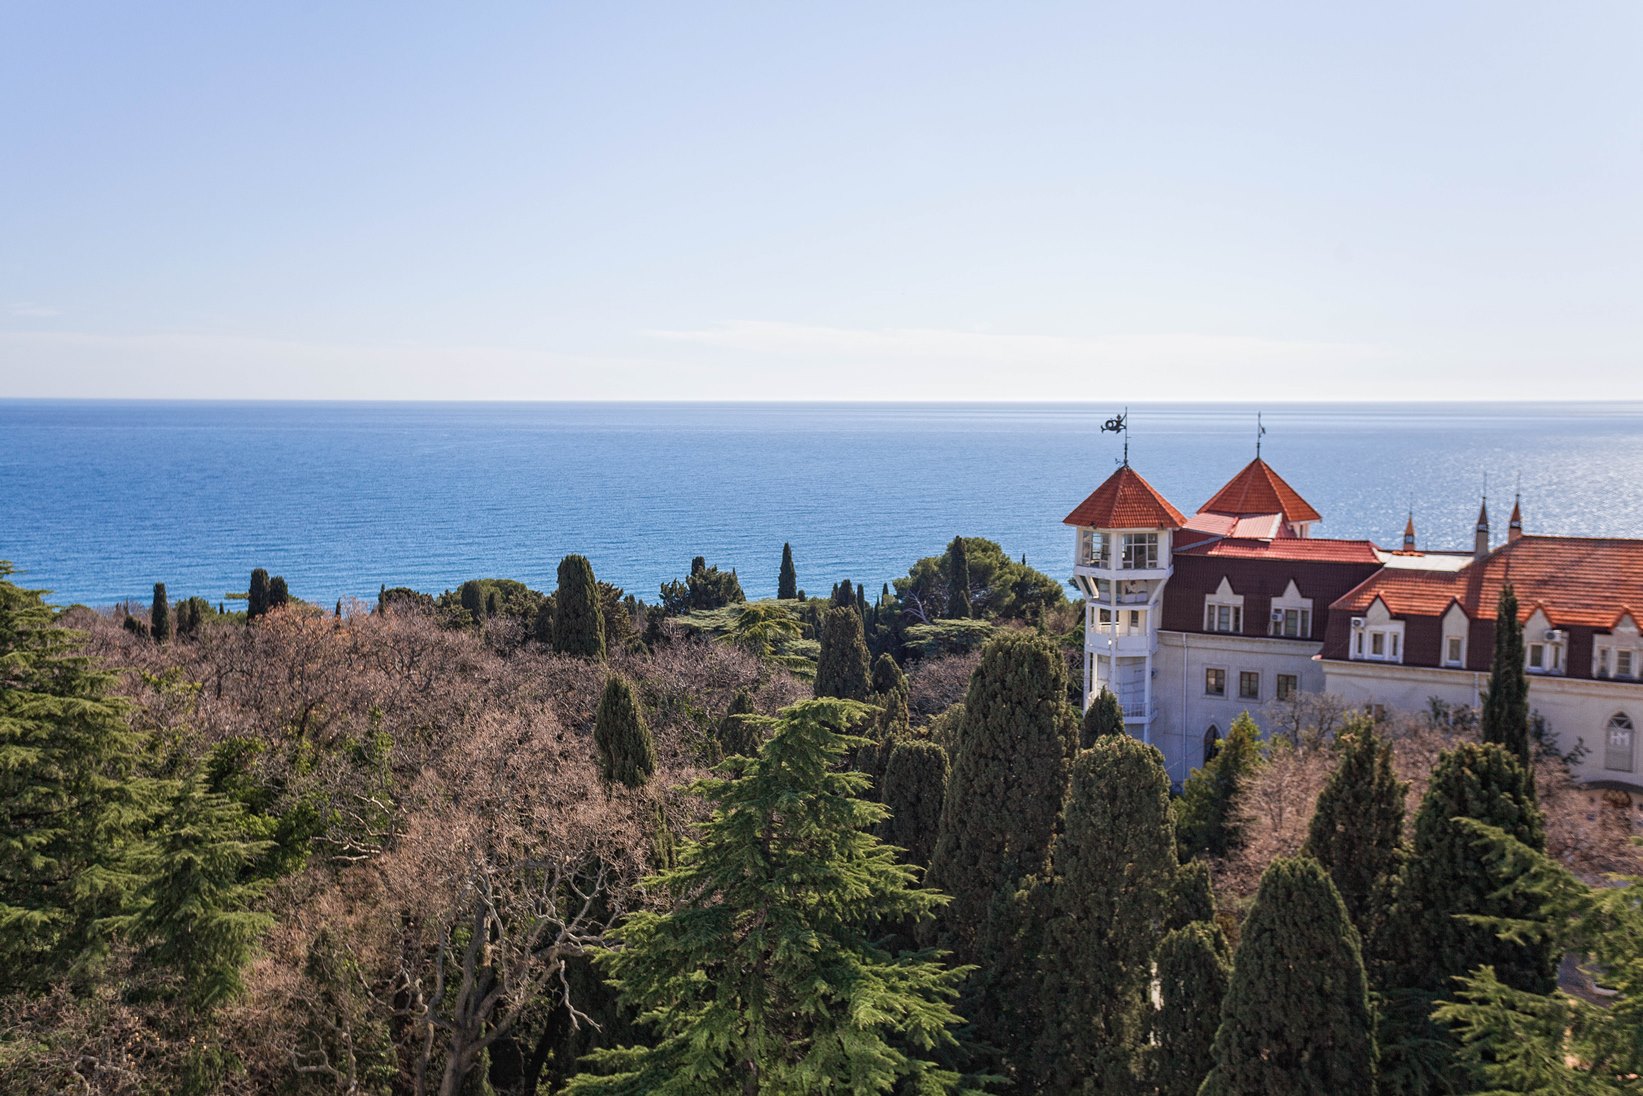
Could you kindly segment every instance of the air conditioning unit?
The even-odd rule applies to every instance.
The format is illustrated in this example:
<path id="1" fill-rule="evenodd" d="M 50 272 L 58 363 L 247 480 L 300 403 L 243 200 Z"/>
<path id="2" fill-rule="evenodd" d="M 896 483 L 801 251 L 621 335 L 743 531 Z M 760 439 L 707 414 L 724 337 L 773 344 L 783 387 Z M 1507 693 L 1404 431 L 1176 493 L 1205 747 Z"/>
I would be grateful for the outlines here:
<path id="1" fill-rule="evenodd" d="M 1275 608 L 1271 610 L 1271 620 L 1275 622 L 1282 622 L 1284 618 L 1284 610 Z"/>
<path id="2" fill-rule="evenodd" d="M 1566 639 L 1566 635 L 1565 631 L 1558 629 L 1549 629 L 1544 634 L 1544 639 L 1550 643 L 1558 643 L 1562 642 Z"/>
<path id="3" fill-rule="evenodd" d="M 1364 629 L 1366 622 L 1365 617 L 1352 617 L 1350 623 L 1352 630 L 1360 630 Z"/>

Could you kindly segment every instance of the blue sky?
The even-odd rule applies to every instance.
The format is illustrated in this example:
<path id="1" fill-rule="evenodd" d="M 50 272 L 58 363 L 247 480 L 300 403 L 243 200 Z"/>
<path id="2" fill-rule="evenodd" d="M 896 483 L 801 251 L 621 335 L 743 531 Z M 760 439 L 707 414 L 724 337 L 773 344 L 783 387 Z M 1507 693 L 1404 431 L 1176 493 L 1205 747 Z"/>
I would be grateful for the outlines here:
<path id="1" fill-rule="evenodd" d="M 502 399 L 1303 399 L 1643 397 L 1643 4 L 1614 2 L 1066 4 L 86 4 L 8 3 L 0 24 L 0 396 Z"/>

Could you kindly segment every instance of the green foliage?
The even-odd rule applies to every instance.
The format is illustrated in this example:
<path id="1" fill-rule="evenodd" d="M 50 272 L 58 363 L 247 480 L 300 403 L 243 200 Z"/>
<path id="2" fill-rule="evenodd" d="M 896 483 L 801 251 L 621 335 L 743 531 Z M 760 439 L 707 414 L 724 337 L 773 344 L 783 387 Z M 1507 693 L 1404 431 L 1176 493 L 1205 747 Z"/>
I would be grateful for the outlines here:
<path id="1" fill-rule="evenodd" d="M 1182 860 L 1201 855 L 1223 856 L 1241 843 L 1242 836 L 1234 814 L 1235 801 L 1246 777 L 1260 765 L 1259 729 L 1246 711 L 1234 720 L 1214 757 L 1188 777 L 1176 806 L 1178 844 Z"/>
<path id="2" fill-rule="evenodd" d="M 971 578 L 968 563 L 965 543 L 963 537 L 955 537 L 947 549 L 947 573 L 948 587 L 945 602 L 945 616 L 957 619 L 969 619 L 973 614 L 971 600 Z"/>
<path id="3" fill-rule="evenodd" d="M 1270 1096 L 1374 1096 L 1377 1053 L 1359 937 L 1336 890 L 1321 866 L 1308 857 L 1279 858 L 1267 868 L 1244 926 L 1213 1049 L 1214 1067 L 1201 1090 L 1202 1096 L 1240 1096 L 1258 1092 Z"/>
<path id="4" fill-rule="evenodd" d="M 698 556 L 692 560 L 690 572 L 682 582 L 675 580 L 661 585 L 661 602 L 668 615 L 677 615 L 688 611 L 711 610 L 742 602 L 746 600 L 735 571 L 722 571 L 716 566 L 708 566 L 704 557 Z"/>
<path id="5" fill-rule="evenodd" d="M 858 797 L 865 778 L 840 767 L 841 756 L 859 741 L 845 734 L 861 709 L 838 700 L 814 700 L 784 710 L 757 758 L 730 762 L 729 778 L 704 781 L 695 788 L 714 807 L 697 840 L 683 843 L 678 865 L 649 882 L 668 896 L 667 911 L 631 913 L 611 934 L 619 946 L 597 957 L 623 998 L 658 1035 L 654 1044 L 596 1051 L 587 1058 L 598 1072 L 578 1076 L 566 1090 L 573 1096 L 628 1094 L 810 1093 L 823 1091 L 941 1093 L 959 1090 L 959 1076 L 930 1060 L 956 1044 L 950 1030 L 960 1021 L 950 1004 L 965 970 L 948 968 L 930 953 L 892 954 L 875 941 L 875 926 L 898 918 L 927 916 L 939 906 L 940 895 L 914 886 L 916 872 L 870 834 L 885 810 Z"/>
<path id="6" fill-rule="evenodd" d="M 802 626 L 795 616 L 778 602 L 742 603 L 734 612 L 734 622 L 723 638 L 762 659 L 788 645 L 802 635 Z"/>
<path id="7" fill-rule="evenodd" d="M 1518 604 L 1513 587 L 1508 582 L 1501 590 L 1497 606 L 1493 660 L 1481 718 L 1483 741 L 1502 745 L 1525 766 L 1530 766 L 1529 733 L 1530 715 L 1522 624 L 1517 620 Z"/>
<path id="8" fill-rule="evenodd" d="M 388 1096 L 398 1072 L 391 1032 L 385 1018 L 376 1013 L 365 989 L 368 980 L 360 962 L 326 927 L 321 927 L 308 947 L 302 974 L 306 992 L 299 997 L 301 1014 L 296 1043 L 291 1049 L 292 1062 L 298 1069 L 293 1089 L 300 1094 L 346 1092 L 367 1096 Z"/>
<path id="9" fill-rule="evenodd" d="M 194 596 L 188 598 L 177 606 L 175 631 L 178 638 L 190 638 L 198 636 L 202 628 L 207 621 L 218 619 L 222 615 L 204 598 Z"/>
<path id="10" fill-rule="evenodd" d="M 796 579 L 796 574 L 791 545 L 784 542 L 778 580 L 778 589 L 777 598 L 783 600 L 792 600 L 797 598 L 798 594 Z"/>
<path id="11" fill-rule="evenodd" d="M 1140 1082 L 1141 1052 L 1146 1039 L 1147 993 L 1177 863 L 1169 802 L 1169 782 L 1159 750 L 1128 736 L 1109 736 L 1078 755 L 1072 764 L 1062 823 L 1052 845 L 1047 901 L 1049 918 L 1038 957 L 1038 988 L 1019 1005 L 1023 1014 L 1040 1009 L 1038 1050 L 1030 1070 L 1044 1092 L 1073 1092 L 1082 1084 L 1100 1092 L 1133 1092 Z"/>
<path id="12" fill-rule="evenodd" d="M 1024 563 L 1010 558 L 996 542 L 976 536 L 962 539 L 964 561 L 968 570 L 971 615 L 993 620 L 1036 622 L 1046 610 L 1066 603 L 1061 583 Z M 926 623 L 958 615 L 947 608 L 951 586 L 951 545 L 948 551 L 916 561 L 907 575 L 893 582 L 901 606 Z"/>
<path id="13" fill-rule="evenodd" d="M 905 628 L 905 643 L 910 653 L 927 658 L 948 654 L 968 653 L 984 646 L 999 630 L 993 622 L 982 620 L 942 620 L 929 624 L 915 624 Z"/>
<path id="14" fill-rule="evenodd" d="M 406 587 L 384 588 L 379 593 L 378 612 L 432 612 L 436 607 L 436 601 L 431 595 Z"/>
<path id="15" fill-rule="evenodd" d="M 479 580 L 470 580 L 463 583 L 459 589 L 458 598 L 461 608 L 469 614 L 473 626 L 477 627 L 484 623 L 486 616 L 486 590 Z"/>
<path id="16" fill-rule="evenodd" d="M 1213 1046 L 1232 972 L 1228 943 L 1222 931 L 1212 923 L 1199 920 L 1187 923 L 1164 936 L 1157 949 L 1157 989 L 1159 1004 L 1150 1021 L 1151 1044 L 1146 1049 L 1146 1077 L 1155 1096 L 1195 1096 L 1214 1063 Z"/>
<path id="17" fill-rule="evenodd" d="M 1086 748 L 1090 747 L 1103 735 L 1125 734 L 1125 725 L 1123 709 L 1116 695 L 1103 684 L 1097 696 L 1085 711 L 1082 722 L 1081 745 Z"/>
<path id="18" fill-rule="evenodd" d="M 170 606 L 164 582 L 154 584 L 150 618 L 150 635 L 155 642 L 163 644 L 170 641 L 174 634 Z"/>
<path id="19" fill-rule="evenodd" d="M 268 583 L 267 606 L 269 610 L 286 607 L 290 602 L 291 598 L 286 581 L 282 576 L 273 576 Z"/>
<path id="20" fill-rule="evenodd" d="M 253 620 L 265 614 L 269 607 L 269 592 L 270 582 L 268 573 L 264 568 L 254 568 L 251 574 L 247 605 L 247 620 Z"/>
<path id="21" fill-rule="evenodd" d="M 1318 861 L 1330 875 L 1363 939 L 1374 940 L 1386 915 L 1400 863 L 1406 785 L 1396 778 L 1390 745 L 1376 735 L 1372 721 L 1356 717 L 1338 735 L 1339 760 L 1319 796 L 1303 852 Z"/>
<path id="22" fill-rule="evenodd" d="M 600 759 L 602 774 L 605 780 L 631 787 L 642 786 L 654 774 L 656 763 L 654 744 L 631 683 L 621 676 L 611 676 L 607 682 L 596 712 L 594 736 Z"/>
<path id="23" fill-rule="evenodd" d="M 115 676 L 81 653 L 82 635 L 57 625 L 40 592 L 22 589 L 8 581 L 12 565 L 0 560 L 0 882 L 0 993 L 37 988 L 81 973 L 104 954 L 115 918 L 129 908 L 141 879 L 132 854 L 158 799 L 156 785 L 143 774 L 146 740 L 128 725 L 128 705 L 113 695 Z"/>
<path id="24" fill-rule="evenodd" d="M 869 697 L 871 689 L 869 655 L 865 641 L 861 617 L 855 610 L 835 606 L 827 609 L 821 619 L 820 648 L 815 684 L 815 696 L 863 701 Z"/>
<path id="25" fill-rule="evenodd" d="M 905 696 L 908 691 L 907 679 L 900 667 L 889 654 L 880 654 L 873 664 L 871 684 L 872 692 L 878 696 L 886 696 L 893 692 L 900 692 Z"/>
<path id="26" fill-rule="evenodd" d="M 901 739 L 890 742 L 881 785 L 881 800 L 889 812 L 879 829 L 880 836 L 888 843 L 906 850 L 904 859 L 910 863 L 926 867 L 933 851 L 950 774 L 949 756 L 941 746 L 927 740 Z"/>
<path id="27" fill-rule="evenodd" d="M 604 659 L 606 651 L 606 635 L 598 588 L 590 562 L 581 555 L 568 555 L 559 563 L 552 621 L 552 638 L 554 650 L 560 653 L 594 659 Z"/>
<path id="28" fill-rule="evenodd" d="M 1180 865 L 1172 884 L 1165 924 L 1166 931 L 1181 928 L 1196 921 L 1215 922 L 1216 912 L 1211 874 L 1207 863 L 1199 858 Z"/>

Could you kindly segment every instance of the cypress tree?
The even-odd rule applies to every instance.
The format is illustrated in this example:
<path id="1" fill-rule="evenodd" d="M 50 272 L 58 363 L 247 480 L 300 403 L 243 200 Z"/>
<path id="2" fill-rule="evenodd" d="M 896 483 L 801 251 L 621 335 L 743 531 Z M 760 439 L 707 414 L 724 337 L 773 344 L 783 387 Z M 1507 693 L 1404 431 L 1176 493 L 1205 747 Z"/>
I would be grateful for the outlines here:
<path id="1" fill-rule="evenodd" d="M 1084 713 L 1081 735 L 1081 745 L 1086 748 L 1092 746 L 1102 735 L 1126 733 L 1123 711 L 1116 694 L 1103 685 L 1095 699 Z"/>
<path id="2" fill-rule="evenodd" d="M 753 695 L 743 687 L 733 695 L 725 715 L 718 725 L 716 734 L 718 759 L 737 755 L 750 757 L 756 755 L 761 741 L 761 721 L 757 716 Z"/>
<path id="3" fill-rule="evenodd" d="M 129 705 L 114 695 L 115 676 L 82 652 L 83 635 L 58 626 L 40 591 L 22 589 L 8 581 L 12 565 L 0 560 L 0 882 L 0 995 L 20 989 L 35 990 L 81 973 L 104 953 L 116 917 L 130 906 L 140 881 L 132 855 L 156 801 L 155 784 L 142 773 L 146 740 L 128 725 Z"/>
<path id="4" fill-rule="evenodd" d="M 1247 712 L 1239 715 L 1232 723 L 1222 747 L 1211 760 L 1188 777 L 1176 807 L 1178 840 L 1182 859 L 1204 854 L 1223 856 L 1239 844 L 1242 836 L 1233 811 L 1237 796 L 1246 778 L 1261 763 L 1258 728 Z"/>
<path id="5" fill-rule="evenodd" d="M 1159 750 L 1128 736 L 1113 736 L 1078 754 L 1072 765 L 1061 827 L 1052 844 L 1045 945 L 1039 955 L 1038 989 L 1022 1002 L 1023 1009 L 1040 1008 L 1038 1054 L 1031 1070 L 1044 1092 L 1073 1092 L 1083 1084 L 1099 1092 L 1132 1092 L 1140 1084 L 1140 1057 L 1146 1034 L 1147 994 L 1177 862 L 1169 802 L 1169 782 Z"/>
<path id="6" fill-rule="evenodd" d="M 880 925 L 933 912 L 941 896 L 915 886 L 916 869 L 896 862 L 893 851 L 871 835 L 885 810 L 858 797 L 865 778 L 841 767 L 842 754 L 855 743 L 844 733 L 859 712 L 838 700 L 813 700 L 785 709 L 757 758 L 732 763 L 731 776 L 697 785 L 714 809 L 696 841 L 683 843 L 677 866 L 651 881 L 672 900 L 628 916 L 611 934 L 620 948 L 598 954 L 599 962 L 627 1005 L 658 1030 L 650 1044 L 597 1051 L 588 1057 L 594 1070 L 571 1081 L 569 1096 L 665 1093 L 917 1092 L 934 1096 L 959 1090 L 960 1077 L 930 1060 L 956 1046 L 951 1030 L 960 1021 L 950 1003 L 964 968 L 952 969 L 930 954 L 892 954 L 876 940 Z"/>
<path id="7" fill-rule="evenodd" d="M 156 643 L 167 643 L 174 635 L 169 602 L 164 582 L 154 584 L 150 621 L 150 635 Z"/>
<path id="8" fill-rule="evenodd" d="M 1528 681 L 1526 672 L 1522 626 L 1518 619 L 1518 604 L 1513 587 L 1508 583 L 1502 587 L 1497 604 L 1493 658 L 1481 719 L 1483 741 L 1502 745 L 1526 767 L 1530 766 Z"/>
<path id="9" fill-rule="evenodd" d="M 1339 760 L 1320 794 L 1303 852 L 1318 861 L 1329 873 L 1364 941 L 1373 940 L 1386 912 L 1400 860 L 1406 786 L 1394 775 L 1391 746 L 1376 735 L 1372 721 L 1361 718 L 1353 720 L 1338 737 Z"/>
<path id="10" fill-rule="evenodd" d="M 462 608 L 468 612 L 475 627 L 481 624 L 485 616 L 485 591 L 482 583 L 477 580 L 470 580 L 463 583 L 459 589 L 459 602 Z"/>
<path id="11" fill-rule="evenodd" d="M 870 657 L 866 646 L 861 617 L 851 608 L 832 606 L 825 611 L 821 621 L 820 648 L 814 689 L 816 697 L 832 697 L 863 701 L 870 696 Z"/>
<path id="12" fill-rule="evenodd" d="M 260 567 L 253 570 L 251 574 L 247 605 L 247 619 L 252 620 L 264 615 L 269 607 L 269 576 L 266 570 Z"/>
<path id="13" fill-rule="evenodd" d="M 1207 863 L 1201 859 L 1189 861 L 1178 868 L 1172 884 L 1165 924 L 1166 930 L 1179 929 L 1195 921 L 1214 922 L 1216 913 L 1211 875 Z"/>
<path id="14" fill-rule="evenodd" d="M 384 610 L 384 604 L 386 597 L 386 587 L 385 582 L 379 584 L 379 595 L 376 607 L 376 613 L 381 614 Z"/>
<path id="15" fill-rule="evenodd" d="M 343 615 L 341 598 L 336 600 L 334 611 L 334 617 L 339 621 L 341 620 Z"/>
<path id="16" fill-rule="evenodd" d="M 858 584 L 856 587 L 854 606 L 859 616 L 861 616 L 865 624 L 867 617 L 867 605 L 864 587 Z"/>
<path id="17" fill-rule="evenodd" d="M 908 689 L 906 676 L 893 658 L 887 654 L 880 654 L 873 664 L 871 685 L 873 693 L 879 696 L 886 696 L 892 692 L 899 692 L 906 694 Z"/>
<path id="18" fill-rule="evenodd" d="M 1151 1091 L 1158 1096 L 1195 1096 L 1214 1063 L 1213 1047 L 1232 970 L 1227 941 L 1219 927 L 1206 921 L 1192 921 L 1166 934 L 1158 946 L 1156 975 L 1159 1004 L 1151 1019 L 1151 1044 L 1147 1049 L 1147 1075 Z"/>
<path id="19" fill-rule="evenodd" d="M 1253 1092 L 1273 1096 L 1374 1096 L 1377 1053 L 1359 937 L 1336 890 L 1321 866 L 1308 857 L 1279 857 L 1268 866 L 1240 935 L 1241 939 L 1213 1047 L 1214 1067 L 1201 1090 L 1203 1096 L 1244 1096 Z"/>
<path id="20" fill-rule="evenodd" d="M 653 741 L 631 684 L 624 677 L 612 676 L 608 680 L 596 712 L 594 736 L 600 759 L 602 776 L 608 781 L 631 787 L 641 786 L 654 774 L 656 762 Z"/>
<path id="21" fill-rule="evenodd" d="M 846 579 L 833 586 L 831 597 L 832 604 L 836 607 L 854 608 L 856 604 L 854 587 L 850 579 Z"/>
<path id="22" fill-rule="evenodd" d="M 597 584 L 590 562 L 582 555 L 567 555 L 558 566 L 558 582 L 552 617 L 553 649 L 560 653 L 595 659 L 604 659 L 606 651 L 605 631 Z"/>
<path id="23" fill-rule="evenodd" d="M 909 863 L 927 867 L 934 846 L 950 773 L 948 754 L 938 744 L 927 740 L 900 740 L 891 742 L 881 784 L 881 800 L 890 813 L 878 829 L 886 843 L 906 849 L 904 859 Z"/>
<path id="24" fill-rule="evenodd" d="M 948 546 L 948 581 L 946 617 L 957 619 L 966 619 L 972 617 L 971 593 L 971 580 L 965 543 L 962 537 L 955 536 Z"/>
<path id="25" fill-rule="evenodd" d="M 796 569 L 794 563 L 791 547 L 789 543 L 784 543 L 779 573 L 777 598 L 783 600 L 790 600 L 797 598 Z"/>
<path id="26" fill-rule="evenodd" d="M 268 589 L 267 606 L 269 610 L 286 606 L 291 599 L 286 581 L 282 576 L 274 576 L 269 580 Z"/>

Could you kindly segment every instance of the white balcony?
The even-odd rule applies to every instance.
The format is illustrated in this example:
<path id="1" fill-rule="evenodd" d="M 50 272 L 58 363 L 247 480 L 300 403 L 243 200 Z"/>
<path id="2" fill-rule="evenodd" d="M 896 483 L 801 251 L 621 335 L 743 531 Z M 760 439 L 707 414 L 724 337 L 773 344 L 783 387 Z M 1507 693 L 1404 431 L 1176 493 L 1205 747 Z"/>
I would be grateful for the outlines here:
<path id="1" fill-rule="evenodd" d="M 1086 631 L 1086 650 L 1103 654 L 1110 654 L 1121 657 L 1137 657 L 1155 654 L 1157 650 L 1157 633 L 1144 632 L 1126 633 L 1100 627 Z"/>

